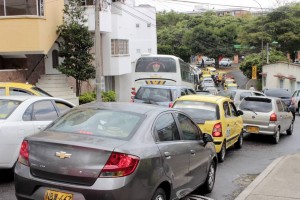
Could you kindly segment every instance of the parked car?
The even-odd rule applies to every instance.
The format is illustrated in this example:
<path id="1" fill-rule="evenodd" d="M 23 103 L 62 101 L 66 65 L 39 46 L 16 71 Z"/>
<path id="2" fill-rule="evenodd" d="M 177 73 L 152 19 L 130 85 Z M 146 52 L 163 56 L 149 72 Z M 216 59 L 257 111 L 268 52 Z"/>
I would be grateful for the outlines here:
<path id="1" fill-rule="evenodd" d="M 231 90 L 229 94 L 230 98 L 231 99 L 232 99 L 236 107 L 238 107 L 240 103 L 245 97 L 252 96 L 267 96 L 263 93 L 258 91 L 246 90 L 241 89 L 237 89 L 235 90 Z"/>
<path id="2" fill-rule="evenodd" d="M 134 97 L 133 103 L 138 103 L 155 104 L 159 105 L 164 106 L 170 106 L 178 97 L 190 94 L 196 94 L 195 90 L 192 88 L 185 86 L 181 86 L 175 85 L 171 86 L 163 85 L 144 85 L 139 88 L 139 89 Z"/>
<path id="3" fill-rule="evenodd" d="M 289 89 L 277 88 L 267 88 L 263 90 L 263 93 L 267 96 L 273 97 L 277 97 L 281 99 L 290 109 L 293 115 L 293 119 L 295 119 L 295 112 L 296 112 L 294 108 L 295 108 L 292 101 L 292 94 L 287 90 Z"/>
<path id="4" fill-rule="evenodd" d="M 300 89 L 296 90 L 295 90 L 292 96 L 292 100 L 294 107 L 295 112 L 298 112 L 299 116 L 300 114 Z"/>
<path id="5" fill-rule="evenodd" d="M 179 98 L 174 102 L 173 108 L 179 109 L 189 114 L 194 120 L 198 125 L 203 132 L 211 134 L 213 136 L 217 154 L 218 154 L 218 161 L 223 162 L 225 158 L 226 151 L 229 147 L 234 146 L 237 148 L 241 148 L 243 143 L 243 121 L 241 116 L 243 112 L 237 111 L 231 99 L 225 97 L 215 96 L 206 96 L 192 95 L 188 95 Z"/>
<path id="6" fill-rule="evenodd" d="M 25 138 L 22 145 L 18 162 L 15 168 L 15 187 L 17 199 L 42 199 L 49 200 L 56 195 L 65 199 L 106 200 L 163 200 L 180 199 L 199 187 L 209 192 L 213 189 L 217 164 L 217 160 L 212 137 L 208 134 L 202 133 L 195 122 L 186 114 L 178 110 L 158 106 L 127 103 L 117 103 L 90 103 L 77 107 L 58 119 L 41 133 Z"/>
<path id="7" fill-rule="evenodd" d="M 215 59 L 211 58 L 206 58 L 208 59 L 204 60 L 204 64 L 207 66 L 215 66 Z"/>
<path id="8" fill-rule="evenodd" d="M 231 66 L 232 65 L 232 61 L 228 58 L 222 58 L 219 63 L 220 66 Z"/>
<path id="9" fill-rule="evenodd" d="M 73 107 L 74 107 L 74 104 L 62 99 L 51 97 L 22 96 L 2 96 L 0 99 L 0 138 L 1 136 L 0 145 L 0 168 L 12 168 L 16 162 L 18 157 L 20 147 L 23 140 L 26 136 L 34 134 L 40 131 L 47 126 L 47 125 Z"/>
<path id="10" fill-rule="evenodd" d="M 50 97 L 52 96 L 40 88 L 33 85 L 24 83 L 8 82 L 0 82 L 0 96 L 14 96 L 19 95 L 23 96 L 27 95 L 42 96 L 50 96 Z"/>
<path id="11" fill-rule="evenodd" d="M 249 97 L 245 97 L 239 105 L 239 109 L 243 111 L 244 131 L 249 133 L 258 134 L 263 134 L 273 136 L 273 143 L 277 144 L 280 138 L 280 134 L 285 132 L 290 136 L 293 132 L 293 116 L 289 109 L 286 105 L 281 99 L 272 97 L 258 97 L 251 96 Z"/>

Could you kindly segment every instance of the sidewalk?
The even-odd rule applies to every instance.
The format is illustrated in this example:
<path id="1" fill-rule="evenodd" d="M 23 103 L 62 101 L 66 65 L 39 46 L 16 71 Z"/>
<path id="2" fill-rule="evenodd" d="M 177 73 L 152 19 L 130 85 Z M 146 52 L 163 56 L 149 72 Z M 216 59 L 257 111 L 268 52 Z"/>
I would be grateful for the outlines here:
<path id="1" fill-rule="evenodd" d="M 300 154 L 294 154 L 275 159 L 249 186 L 234 200 L 296 200 L 300 199 Z"/>

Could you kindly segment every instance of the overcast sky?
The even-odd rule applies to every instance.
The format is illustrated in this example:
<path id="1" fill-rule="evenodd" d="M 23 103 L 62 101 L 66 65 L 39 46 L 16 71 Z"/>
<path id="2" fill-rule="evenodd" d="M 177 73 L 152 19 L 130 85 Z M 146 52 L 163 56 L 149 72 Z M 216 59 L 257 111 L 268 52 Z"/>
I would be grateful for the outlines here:
<path id="1" fill-rule="evenodd" d="M 194 7 L 196 6 L 201 9 L 201 8 L 206 9 L 222 9 L 239 8 L 248 10 L 252 11 L 256 10 L 260 10 L 260 4 L 262 8 L 275 8 L 279 6 L 277 5 L 284 5 L 285 3 L 292 2 L 300 2 L 300 0 L 135 0 L 135 1 L 137 5 L 142 4 L 149 4 L 156 7 L 157 11 L 161 11 L 165 10 L 169 11 L 172 9 L 176 11 L 192 11 L 196 8 Z M 187 2 L 196 2 L 194 3 L 185 3 Z"/>

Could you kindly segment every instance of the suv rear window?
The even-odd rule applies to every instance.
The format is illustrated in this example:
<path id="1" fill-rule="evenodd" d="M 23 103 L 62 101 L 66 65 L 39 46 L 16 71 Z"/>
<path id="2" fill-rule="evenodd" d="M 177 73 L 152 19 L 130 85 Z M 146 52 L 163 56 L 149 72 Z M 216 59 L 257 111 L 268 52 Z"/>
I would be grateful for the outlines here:
<path id="1" fill-rule="evenodd" d="M 288 98 L 292 96 L 290 92 L 286 90 L 282 89 L 278 89 L 276 90 L 265 90 L 264 94 L 265 93 L 268 96 L 282 98 Z"/>
<path id="2" fill-rule="evenodd" d="M 137 99 L 145 101 L 163 102 L 168 102 L 172 101 L 171 95 L 171 91 L 170 89 L 156 88 L 152 88 L 140 87 L 140 88 L 135 96 L 135 99 Z"/>
<path id="3" fill-rule="evenodd" d="M 257 112 L 262 112 L 266 113 L 272 111 L 272 101 L 270 99 L 260 98 L 262 99 L 254 98 L 248 98 L 246 97 L 241 103 L 239 107 L 239 109 L 243 110 L 247 110 Z"/>
<path id="4" fill-rule="evenodd" d="M 210 121 L 218 120 L 220 119 L 219 112 L 219 108 L 217 104 L 207 102 L 191 101 L 178 101 L 174 104 L 173 108 L 179 109 L 185 112 L 191 116 L 196 123 L 205 123 L 205 121 L 207 121 L 212 120 Z"/>

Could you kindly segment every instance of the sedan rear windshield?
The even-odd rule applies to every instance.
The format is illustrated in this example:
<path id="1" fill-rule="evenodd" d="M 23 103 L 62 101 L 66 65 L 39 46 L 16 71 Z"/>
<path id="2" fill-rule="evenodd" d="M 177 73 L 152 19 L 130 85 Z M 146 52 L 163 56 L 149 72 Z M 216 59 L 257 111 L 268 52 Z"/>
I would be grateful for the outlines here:
<path id="1" fill-rule="evenodd" d="M 256 99 L 257 100 L 253 100 L 245 98 L 244 99 L 241 103 L 239 107 L 239 109 L 248 111 L 261 112 L 267 113 L 271 111 L 272 111 L 272 102 L 270 101 L 262 100 L 260 101 Z"/>
<path id="2" fill-rule="evenodd" d="M 178 101 L 174 104 L 174 108 L 180 109 L 190 115 L 196 123 L 205 123 L 205 121 L 210 121 L 219 120 L 220 118 L 219 113 L 219 109 L 217 104 L 207 102 L 191 101 Z"/>
<path id="3" fill-rule="evenodd" d="M 52 131 L 61 132 L 65 132 L 83 134 L 112 138 L 126 140 L 128 140 L 142 122 L 143 116 L 135 113 L 118 111 L 108 110 L 104 110 L 84 109 L 86 110 L 75 109 L 66 114 L 54 123 L 48 130 Z"/>
<path id="4" fill-rule="evenodd" d="M 21 101 L 11 100 L 7 100 L 1 99 L 0 102 L 0 119 L 4 119 L 8 118 L 11 113 L 21 104 Z"/>
<path id="5" fill-rule="evenodd" d="M 171 89 L 155 88 L 151 88 L 141 87 L 138 91 L 135 97 L 135 99 L 142 100 L 146 102 L 150 101 L 159 102 L 168 102 L 172 101 Z"/>

